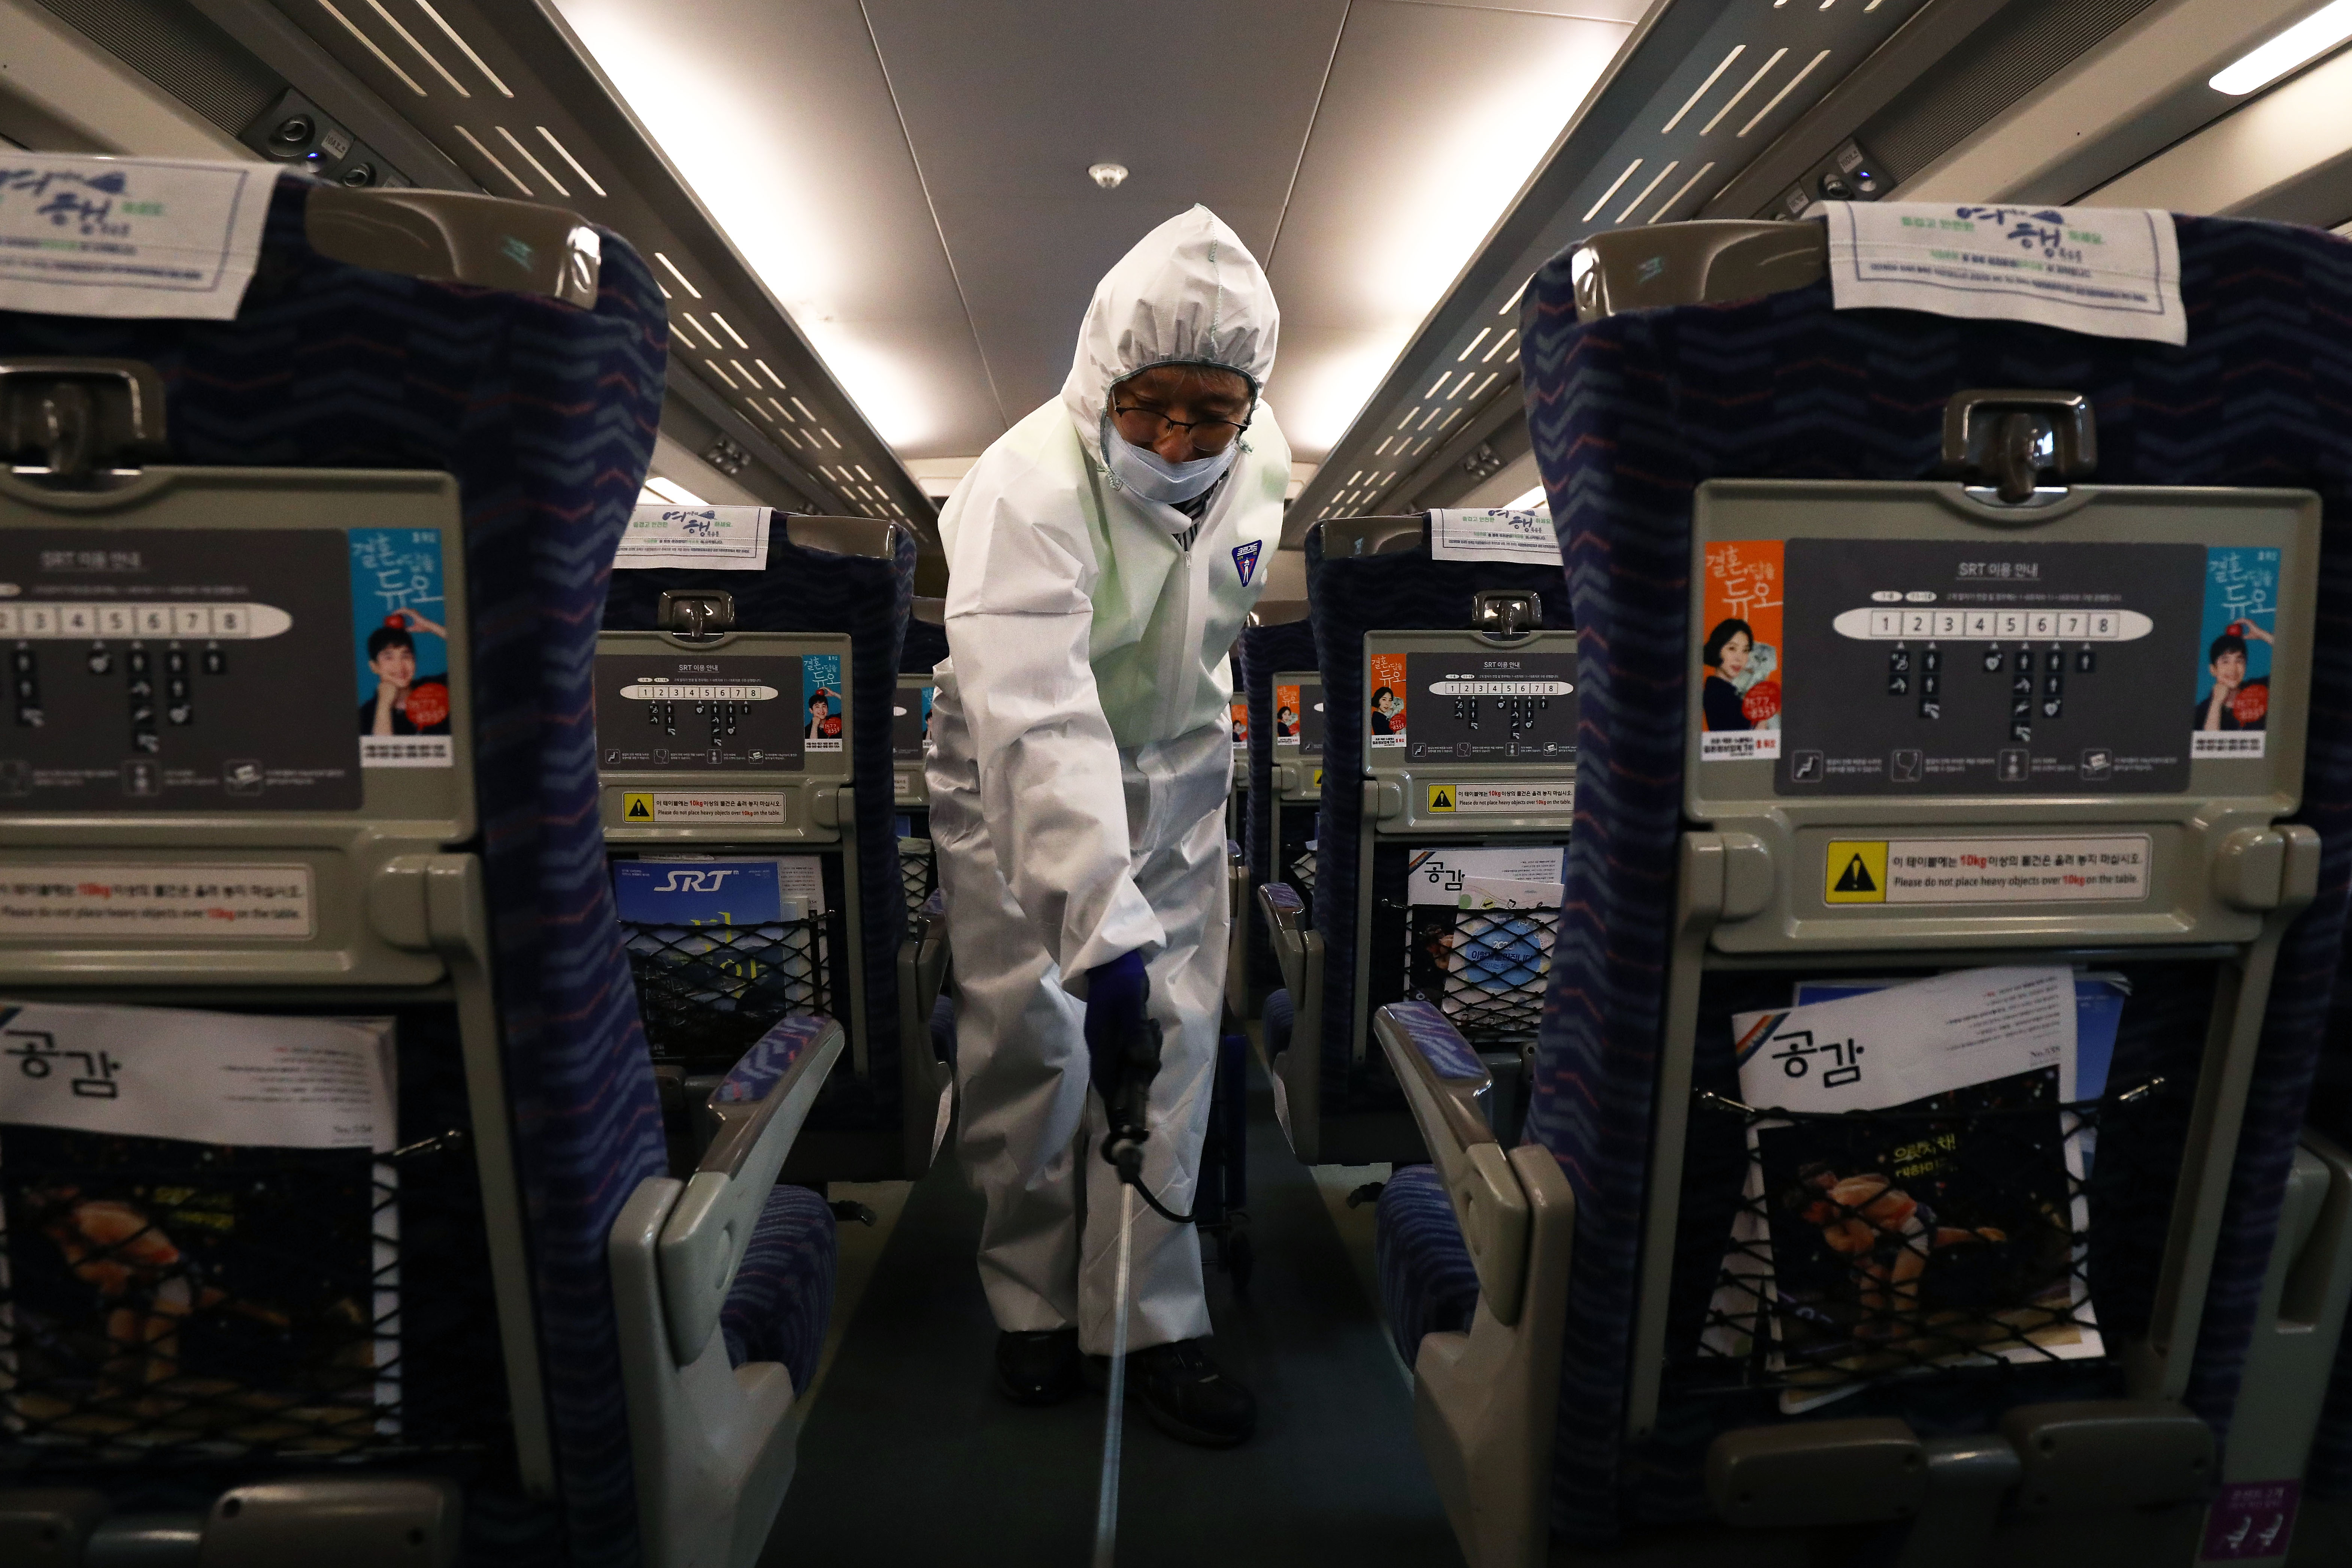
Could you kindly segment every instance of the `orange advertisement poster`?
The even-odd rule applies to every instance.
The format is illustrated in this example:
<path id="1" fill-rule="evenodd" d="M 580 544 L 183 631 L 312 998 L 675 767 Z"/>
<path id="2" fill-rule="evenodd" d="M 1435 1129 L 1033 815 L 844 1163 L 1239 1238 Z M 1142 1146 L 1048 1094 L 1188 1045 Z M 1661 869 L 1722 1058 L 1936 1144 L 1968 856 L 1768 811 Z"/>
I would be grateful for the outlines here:
<path id="1" fill-rule="evenodd" d="M 1245 748 L 1248 741 L 1248 722 L 1246 697 L 1237 692 L 1230 700 L 1230 711 L 1232 741 L 1236 749 Z"/>
<path id="2" fill-rule="evenodd" d="M 1274 686 L 1274 743 L 1278 746 L 1297 746 L 1300 740 L 1300 709 L 1301 689 L 1296 684 Z"/>
<path id="3" fill-rule="evenodd" d="M 1370 743 L 1372 747 L 1405 746 L 1407 735 L 1406 696 L 1407 692 L 1406 657 L 1402 654 L 1375 654 L 1369 660 L 1367 695 Z"/>
<path id="4" fill-rule="evenodd" d="M 1703 761 L 1773 759 L 1779 756 L 1784 671 L 1781 666 L 1783 602 L 1786 595 L 1783 541 L 1720 541 L 1707 544 L 1695 680 L 1700 684 Z"/>

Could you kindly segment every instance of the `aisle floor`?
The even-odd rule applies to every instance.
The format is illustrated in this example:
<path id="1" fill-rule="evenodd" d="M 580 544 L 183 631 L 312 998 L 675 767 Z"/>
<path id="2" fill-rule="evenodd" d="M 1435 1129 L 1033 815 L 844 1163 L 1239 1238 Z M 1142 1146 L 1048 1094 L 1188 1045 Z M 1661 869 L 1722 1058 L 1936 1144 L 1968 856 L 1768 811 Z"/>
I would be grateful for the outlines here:
<path id="1" fill-rule="evenodd" d="M 1432 1568 L 1462 1561 L 1412 1434 L 1410 1386 L 1366 1289 L 1370 1211 L 1341 1205 L 1348 1173 L 1326 1171 L 1324 1184 L 1290 1155 L 1272 1118 L 1270 1092 L 1253 1068 L 1248 1210 L 1258 1261 L 1245 1298 L 1212 1265 L 1209 1295 L 1220 1362 L 1257 1394 L 1262 1421 L 1255 1439 L 1236 1450 L 1206 1451 L 1168 1440 L 1132 1405 L 1126 1425 L 1119 1568 L 1255 1568 L 1255 1564 L 1348 1563 L 1352 1568 Z M 1014 1407 L 995 1393 L 989 1373 L 994 1333 L 973 1262 L 982 1205 L 949 1152 L 907 1196 L 813 1391 L 798 1447 L 798 1469 L 762 1562 L 768 1568 L 1086 1564 L 1091 1550 L 1104 1424 L 1103 1398 L 1090 1394 L 1044 1411 Z"/>

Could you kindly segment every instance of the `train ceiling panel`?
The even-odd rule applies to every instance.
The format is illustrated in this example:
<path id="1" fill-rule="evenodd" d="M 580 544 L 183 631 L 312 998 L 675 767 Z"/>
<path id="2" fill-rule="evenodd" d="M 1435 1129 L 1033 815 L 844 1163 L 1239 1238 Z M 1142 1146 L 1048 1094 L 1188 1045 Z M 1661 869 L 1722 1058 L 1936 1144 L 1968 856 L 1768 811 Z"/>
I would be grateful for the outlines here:
<path id="1" fill-rule="evenodd" d="M 41 0 L 47 9 L 173 97 L 265 155 L 354 183 L 407 183 L 562 205 L 627 237 L 651 264 L 668 302 L 672 338 L 669 408 L 664 429 L 701 460 L 760 500 L 798 509 L 902 520 L 930 532 L 935 508 L 744 258 L 620 101 L 552 12 L 525 0 Z"/>

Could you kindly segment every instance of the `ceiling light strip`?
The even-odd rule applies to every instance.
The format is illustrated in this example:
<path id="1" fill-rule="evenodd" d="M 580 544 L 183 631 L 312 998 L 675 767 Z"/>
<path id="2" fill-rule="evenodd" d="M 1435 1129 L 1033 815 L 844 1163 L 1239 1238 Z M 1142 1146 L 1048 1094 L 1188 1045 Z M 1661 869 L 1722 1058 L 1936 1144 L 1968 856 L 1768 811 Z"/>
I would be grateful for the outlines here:
<path id="1" fill-rule="evenodd" d="M 1460 379 L 1447 395 L 1449 400 L 1459 395 L 1464 387 L 1479 373 L 1475 367 L 1462 373 Z"/>
<path id="2" fill-rule="evenodd" d="M 747 388 L 755 389 L 760 385 L 757 377 L 738 359 L 730 358 L 728 363 L 742 380 Z"/>
<path id="3" fill-rule="evenodd" d="M 2249 95 L 2352 37 L 2352 0 L 2336 0 L 2231 63 L 2209 79 L 2210 89 L 2234 97 Z"/>
<path id="4" fill-rule="evenodd" d="M 763 359 L 755 358 L 752 363 L 778 389 L 782 391 L 786 385 Z"/>
<path id="5" fill-rule="evenodd" d="M 711 317 L 735 343 L 738 348 L 748 351 L 749 344 L 723 316 L 714 309 L 710 312 Z"/>
<path id="6" fill-rule="evenodd" d="M 693 331 L 703 339 L 711 349 L 719 350 L 723 347 L 713 335 L 689 311 L 680 310 L 677 315 Z"/>
<path id="7" fill-rule="evenodd" d="M 793 421 L 794 417 L 791 411 L 785 408 L 782 404 L 773 397 L 769 397 L 767 401 L 785 421 L 789 422 Z"/>
<path id="8" fill-rule="evenodd" d="M 1735 45 L 1731 50 L 1683 104 L 1662 129 L 1661 135 L 1671 133 L 1678 123 L 1683 120 L 1732 64 L 1744 52 L 1746 45 Z"/>
<path id="9" fill-rule="evenodd" d="M 543 178 L 558 195 L 569 198 L 570 192 L 511 131 L 501 124 L 494 127 L 501 137 Z"/>
<path id="10" fill-rule="evenodd" d="M 1474 400 L 1484 396 L 1491 384 L 1499 377 L 1500 372 L 1490 372 L 1472 395 Z"/>
<path id="11" fill-rule="evenodd" d="M 1643 160 L 1636 156 L 1583 215 L 1582 221 L 1590 222 L 1642 165 Z"/>
<path id="12" fill-rule="evenodd" d="M 1490 348 L 1481 361 L 1482 364 L 1491 362 L 1511 341 L 1517 335 L 1516 327 L 1506 331 L 1505 334 Z"/>
<path id="13" fill-rule="evenodd" d="M 1432 385 L 1423 395 L 1424 400 L 1436 396 L 1451 375 L 1452 372 L 1441 372 Z"/>
<path id="14" fill-rule="evenodd" d="M 1482 328 L 1457 357 L 1457 363 L 1465 362 L 1476 351 L 1480 343 L 1493 331 L 1492 326 Z"/>
<path id="15" fill-rule="evenodd" d="M 1650 221 L 1654 224 L 1664 221 L 1666 214 L 1677 205 L 1717 164 L 1713 160 L 1705 163 L 1652 215 Z"/>
<path id="16" fill-rule="evenodd" d="M 607 195 L 606 190 L 584 168 L 567 148 L 547 127 L 541 125 L 535 127 L 539 133 L 574 170 L 581 179 L 593 194 L 601 197 Z"/>
<path id="17" fill-rule="evenodd" d="M 790 398 L 793 405 L 807 420 L 814 424 L 817 422 L 817 418 L 803 401 L 795 395 Z"/>
<path id="18" fill-rule="evenodd" d="M 1504 303 L 1497 313 L 1507 315 L 1516 308 L 1526 290 L 1532 283 L 1534 275 L 1530 274 Z"/>
<path id="19" fill-rule="evenodd" d="M 527 196 L 536 197 L 537 193 L 501 161 L 467 128 L 460 124 L 455 127 L 468 143 Z"/>
<path id="20" fill-rule="evenodd" d="M 819 433 L 836 449 L 843 449 L 843 445 L 828 427 L 819 426 Z"/>
<path id="21" fill-rule="evenodd" d="M 1700 135 L 1708 134 L 1760 81 L 1763 78 L 1789 51 L 1785 47 L 1776 50 L 1751 76 L 1747 81 L 1710 119 L 1701 129 Z"/>
<path id="22" fill-rule="evenodd" d="M 470 98 L 470 91 L 394 17 L 380 0 L 366 0 L 371 8 L 429 66 L 462 98 Z"/>
<path id="23" fill-rule="evenodd" d="M 740 390 L 733 377 L 715 360 L 705 358 L 704 363 L 716 377 L 731 390 Z"/>
<path id="24" fill-rule="evenodd" d="M 1621 225 L 1626 222 L 1633 213 L 1679 165 L 1679 160 L 1673 160 L 1664 166 L 1643 189 L 1618 215 L 1615 221 Z"/>
<path id="25" fill-rule="evenodd" d="M 513 99 L 514 93 L 428 0 L 416 0 L 419 9 L 439 27 L 494 87 L 506 98 Z M 596 194 L 603 195 L 604 192 L 599 188 Z"/>
<path id="26" fill-rule="evenodd" d="M 330 0 L 319 0 L 320 5 L 387 68 L 417 96 L 427 96 L 426 89 L 397 64 L 367 35 L 360 29 Z"/>
<path id="27" fill-rule="evenodd" d="M 1738 132 L 1738 136 L 1743 138 L 1787 98 L 1790 93 L 1829 57 L 1831 50 L 1822 49 L 1769 100 Z"/>
<path id="28" fill-rule="evenodd" d="M 672 277 L 685 288 L 692 298 L 699 300 L 702 297 L 700 290 L 661 252 L 656 251 L 654 255 L 657 262 L 670 273 Z"/>

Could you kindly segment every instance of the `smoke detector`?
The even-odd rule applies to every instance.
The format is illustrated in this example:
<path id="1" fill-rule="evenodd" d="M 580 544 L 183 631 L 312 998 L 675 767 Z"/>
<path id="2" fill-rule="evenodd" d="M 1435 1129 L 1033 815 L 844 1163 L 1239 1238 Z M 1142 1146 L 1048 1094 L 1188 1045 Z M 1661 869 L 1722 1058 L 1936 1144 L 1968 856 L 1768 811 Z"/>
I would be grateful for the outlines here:
<path id="1" fill-rule="evenodd" d="M 1124 164 L 1106 162 L 1090 165 L 1087 172 L 1089 177 L 1100 189 L 1108 190 L 1118 187 L 1129 177 L 1129 170 Z"/>

